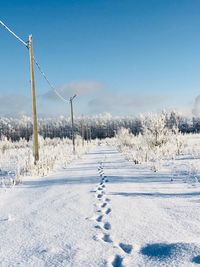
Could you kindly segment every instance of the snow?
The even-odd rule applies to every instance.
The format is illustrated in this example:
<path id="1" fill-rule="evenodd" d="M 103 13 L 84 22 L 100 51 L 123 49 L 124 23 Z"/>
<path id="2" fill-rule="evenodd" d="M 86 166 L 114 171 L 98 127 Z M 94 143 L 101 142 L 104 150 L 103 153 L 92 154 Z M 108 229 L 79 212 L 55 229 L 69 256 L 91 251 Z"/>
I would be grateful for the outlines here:
<path id="1" fill-rule="evenodd" d="M 200 204 L 200 188 L 197 182 L 195 186 L 184 182 L 181 175 L 174 176 L 173 183 L 171 179 L 172 175 L 169 166 L 158 172 L 153 172 L 144 165 L 137 165 L 124 159 L 124 156 L 112 147 L 100 145 L 72 163 L 62 170 L 55 172 L 47 177 L 24 177 L 22 183 L 11 188 L 0 188 L 0 266 L 21 266 L 25 267 L 34 266 L 74 266 L 78 267 L 111 266 L 194 266 L 200 264 Z M 176 164 L 182 164 L 179 159 Z"/>

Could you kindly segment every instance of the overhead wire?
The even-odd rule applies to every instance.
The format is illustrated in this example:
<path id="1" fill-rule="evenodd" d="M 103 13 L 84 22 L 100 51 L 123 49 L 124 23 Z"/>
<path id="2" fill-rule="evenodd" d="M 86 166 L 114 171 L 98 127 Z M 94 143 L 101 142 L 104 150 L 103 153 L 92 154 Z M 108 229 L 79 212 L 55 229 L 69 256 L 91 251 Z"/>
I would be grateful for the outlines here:
<path id="1" fill-rule="evenodd" d="M 51 83 L 44 72 L 39 64 L 36 60 L 35 57 L 33 58 L 36 65 L 39 71 L 47 83 L 53 91 L 57 96 L 58 97 L 63 101 L 65 102 L 69 102 L 69 100 L 65 99 L 57 90 Z M 19 41 L 29 49 L 29 45 L 28 41 L 26 42 L 24 41 L 16 34 L 6 25 L 0 20 L 0 25 L 1 25 L 11 34 Z"/>
<path id="2" fill-rule="evenodd" d="M 36 61 L 35 57 L 33 58 L 36 65 L 39 71 L 50 87 L 54 92 L 61 100 L 65 102 L 69 102 L 69 100 L 65 99 L 56 89 L 51 83 L 44 72 L 43 71 L 41 67 L 37 61 Z"/>
<path id="3" fill-rule="evenodd" d="M 17 39 L 19 40 L 17 41 L 19 41 L 28 48 L 28 43 L 23 41 L 20 37 L 16 35 L 13 31 L 0 20 L 0 24 L 10 33 Z"/>

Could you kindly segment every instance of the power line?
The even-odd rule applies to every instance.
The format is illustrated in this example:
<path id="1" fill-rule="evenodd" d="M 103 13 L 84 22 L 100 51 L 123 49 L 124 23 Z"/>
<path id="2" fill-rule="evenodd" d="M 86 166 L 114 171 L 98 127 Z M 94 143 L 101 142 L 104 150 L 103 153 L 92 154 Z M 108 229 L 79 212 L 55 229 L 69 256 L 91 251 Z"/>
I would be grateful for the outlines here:
<path id="1" fill-rule="evenodd" d="M 0 20 L 0 24 L 9 32 L 17 39 L 19 40 L 17 41 L 19 41 L 28 48 L 28 44 L 25 42 L 18 36 L 8 27 Z"/>
<path id="2" fill-rule="evenodd" d="M 34 61 L 39 71 L 46 81 L 50 87 L 54 92 L 62 101 L 67 102 L 70 100 L 65 99 L 55 88 L 51 83 L 44 72 L 43 71 L 41 67 L 38 62 L 37 62 L 35 58 L 34 57 Z"/>
<path id="3" fill-rule="evenodd" d="M 47 83 L 53 91 L 62 101 L 67 102 L 69 101 L 63 97 L 56 89 L 51 83 L 44 72 L 39 64 L 36 60 L 35 57 L 33 59 L 39 71 L 43 77 L 46 81 Z M 0 24 L 10 33 L 19 41 L 29 49 L 29 43 L 27 42 L 25 42 L 17 35 L 7 26 L 0 20 Z"/>

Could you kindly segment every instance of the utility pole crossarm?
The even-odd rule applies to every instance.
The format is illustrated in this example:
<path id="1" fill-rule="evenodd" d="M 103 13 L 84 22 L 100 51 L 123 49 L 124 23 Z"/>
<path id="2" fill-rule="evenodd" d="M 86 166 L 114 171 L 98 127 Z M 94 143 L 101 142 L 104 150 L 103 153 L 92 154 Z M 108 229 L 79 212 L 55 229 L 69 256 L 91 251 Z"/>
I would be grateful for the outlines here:
<path id="1" fill-rule="evenodd" d="M 74 99 L 77 95 L 76 94 L 74 95 L 70 98 L 70 102 L 74 100 Z"/>

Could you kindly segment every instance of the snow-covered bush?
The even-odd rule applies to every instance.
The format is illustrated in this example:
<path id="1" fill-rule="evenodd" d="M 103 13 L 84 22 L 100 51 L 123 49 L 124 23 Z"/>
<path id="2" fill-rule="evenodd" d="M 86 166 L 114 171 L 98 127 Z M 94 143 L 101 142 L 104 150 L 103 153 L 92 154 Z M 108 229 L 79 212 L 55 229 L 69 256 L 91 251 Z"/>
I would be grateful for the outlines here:
<path id="1" fill-rule="evenodd" d="M 34 161 L 32 150 L 32 139 L 28 142 L 22 139 L 18 142 L 12 142 L 6 139 L 2 140 L 0 143 L 1 148 L 6 146 L 6 149 L 0 149 L 0 180 L 1 186 L 10 184 L 14 184 L 18 183 L 23 176 L 42 176 L 46 175 L 55 168 L 59 168 L 66 167 L 69 163 L 75 159 L 79 158 L 82 154 L 86 152 L 93 146 L 95 142 L 89 143 L 83 146 L 79 136 L 76 140 L 76 154 L 72 154 L 72 143 L 70 139 L 66 138 L 61 139 L 57 138 L 52 139 L 48 138 L 44 139 L 41 135 L 39 138 L 40 146 L 40 159 L 35 166 Z"/>
<path id="2" fill-rule="evenodd" d="M 142 123 L 143 135 L 146 142 L 149 148 L 159 147 L 166 143 L 167 142 L 167 138 L 168 130 L 166 127 L 165 122 L 165 117 L 162 115 L 152 114 L 149 116 L 147 116 L 143 118 Z"/>
<path id="3" fill-rule="evenodd" d="M 172 131 L 166 126 L 166 122 L 165 117 L 163 114 L 151 114 L 148 116 L 144 117 L 142 121 L 143 137 L 150 151 L 156 148 L 160 148 L 167 144 L 172 138 Z"/>
<path id="4" fill-rule="evenodd" d="M 7 188 L 14 186 L 14 185 L 19 183 L 20 182 L 18 178 L 17 180 L 16 173 L 12 171 L 4 171 L 0 170 L 0 187 Z"/>
<path id="5" fill-rule="evenodd" d="M 146 155 L 145 157 L 146 161 L 154 162 L 158 163 L 160 160 L 168 158 L 173 158 L 177 155 L 181 154 L 184 147 L 184 141 L 183 136 L 174 124 L 170 129 L 167 124 L 166 115 L 164 114 L 151 114 L 142 119 L 143 133 L 143 142 L 146 146 L 146 152 L 145 150 Z"/>
<path id="6" fill-rule="evenodd" d="M 119 147 L 122 147 L 127 146 L 131 148 L 132 147 L 134 147 L 134 136 L 131 132 L 130 134 L 130 130 L 125 128 L 120 128 L 117 132 L 116 136 L 118 140 L 119 143 Z"/>
<path id="7" fill-rule="evenodd" d="M 121 152 L 122 151 L 127 159 L 135 162 L 136 163 L 142 163 L 146 162 L 154 172 L 158 170 L 162 164 L 162 159 L 173 159 L 176 155 L 180 155 L 183 151 L 185 146 L 185 140 L 183 136 L 179 131 L 177 127 L 173 123 L 173 127 L 170 128 L 168 127 L 169 121 L 166 120 L 166 116 L 163 112 L 163 114 L 150 114 L 146 116 L 141 116 L 142 134 L 135 135 L 131 134 L 129 130 L 123 128 L 119 129 L 116 135 L 117 145 Z"/>

